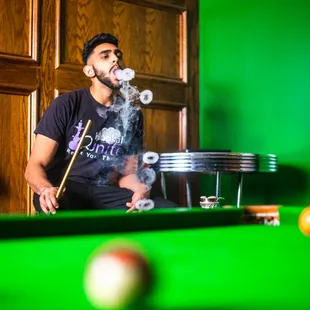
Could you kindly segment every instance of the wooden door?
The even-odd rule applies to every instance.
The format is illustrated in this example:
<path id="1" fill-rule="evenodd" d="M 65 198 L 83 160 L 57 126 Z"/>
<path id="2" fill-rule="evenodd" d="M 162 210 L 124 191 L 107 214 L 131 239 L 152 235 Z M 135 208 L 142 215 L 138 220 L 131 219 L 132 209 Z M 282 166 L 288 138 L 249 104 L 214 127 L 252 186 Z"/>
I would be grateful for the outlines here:
<path id="1" fill-rule="evenodd" d="M 150 105 L 142 107 L 145 120 L 145 149 L 157 152 L 172 152 L 188 148 L 193 149 L 198 147 L 198 9 L 197 0 L 60 0 L 0 0 L 0 17 L 2 29 L 0 36 L 0 118 L 1 125 L 0 140 L 1 149 L 0 164 L 0 213 L 30 213 L 32 209 L 31 192 L 24 179 L 24 171 L 34 139 L 33 132 L 39 118 L 55 97 L 62 93 L 90 85 L 88 80 L 83 76 L 81 54 L 85 42 L 99 32 L 109 32 L 118 37 L 124 56 L 126 65 L 136 71 L 136 78 L 132 83 L 140 89 L 151 89 L 154 95 L 154 100 Z M 173 176 L 169 179 L 168 194 L 170 199 L 184 205 L 185 201 L 182 178 Z"/>

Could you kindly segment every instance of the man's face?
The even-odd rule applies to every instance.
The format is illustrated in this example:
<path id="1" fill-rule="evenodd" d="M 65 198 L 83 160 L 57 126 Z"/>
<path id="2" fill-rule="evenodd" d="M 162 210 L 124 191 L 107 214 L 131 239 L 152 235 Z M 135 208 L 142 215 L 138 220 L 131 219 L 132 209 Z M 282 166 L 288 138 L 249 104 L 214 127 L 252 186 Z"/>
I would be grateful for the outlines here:
<path id="1" fill-rule="evenodd" d="M 92 65 L 96 76 L 99 81 L 106 86 L 112 89 L 119 89 L 120 85 L 118 80 L 114 74 L 114 71 L 120 68 L 119 63 L 122 59 L 122 53 L 115 45 L 108 43 L 104 43 L 99 45 L 94 49 L 92 54 L 89 56 L 87 64 Z"/>

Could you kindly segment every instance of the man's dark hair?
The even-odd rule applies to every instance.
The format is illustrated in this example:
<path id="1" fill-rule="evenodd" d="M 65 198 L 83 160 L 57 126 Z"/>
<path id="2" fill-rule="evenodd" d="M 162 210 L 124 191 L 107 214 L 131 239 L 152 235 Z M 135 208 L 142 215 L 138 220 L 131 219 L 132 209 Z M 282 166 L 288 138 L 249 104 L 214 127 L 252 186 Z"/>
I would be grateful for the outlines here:
<path id="1" fill-rule="evenodd" d="M 115 45 L 117 48 L 118 46 L 118 39 L 112 35 L 108 33 L 100 33 L 95 36 L 84 44 L 84 48 L 82 52 L 82 59 L 85 65 L 86 63 L 87 65 L 87 60 L 90 55 L 97 46 L 104 43 L 109 43 Z"/>

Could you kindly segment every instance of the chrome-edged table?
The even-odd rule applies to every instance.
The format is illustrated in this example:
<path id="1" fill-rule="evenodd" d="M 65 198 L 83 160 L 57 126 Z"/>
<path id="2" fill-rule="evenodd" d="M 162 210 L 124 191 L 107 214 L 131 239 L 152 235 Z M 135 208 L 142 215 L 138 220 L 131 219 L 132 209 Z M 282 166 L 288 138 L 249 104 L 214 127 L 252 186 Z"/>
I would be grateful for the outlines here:
<path id="1" fill-rule="evenodd" d="M 272 173 L 276 172 L 278 168 L 278 164 L 276 155 L 270 154 L 235 153 L 233 152 L 198 152 L 184 151 L 186 152 L 162 153 L 159 154 L 159 159 L 156 164 L 152 165 L 153 169 L 161 174 L 161 187 L 165 198 L 167 198 L 166 188 L 165 173 L 185 173 L 186 187 L 187 205 L 190 209 L 192 205 L 191 198 L 190 185 L 187 176 L 188 173 L 216 173 L 216 191 L 215 196 L 220 197 L 220 190 L 221 174 L 226 173 L 230 173 L 238 174 L 238 182 L 237 207 L 240 207 L 241 199 L 242 195 L 243 175 L 253 173 Z"/>

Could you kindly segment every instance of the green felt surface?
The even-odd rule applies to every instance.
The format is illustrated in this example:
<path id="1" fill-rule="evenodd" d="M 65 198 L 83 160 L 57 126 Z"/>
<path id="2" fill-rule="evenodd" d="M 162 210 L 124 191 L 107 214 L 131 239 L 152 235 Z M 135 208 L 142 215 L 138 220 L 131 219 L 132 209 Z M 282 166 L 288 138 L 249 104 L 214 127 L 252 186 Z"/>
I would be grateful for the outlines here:
<path id="1" fill-rule="evenodd" d="M 101 246 L 119 240 L 133 242 L 141 247 L 151 264 L 155 279 L 153 287 L 140 309 L 169 309 L 173 310 L 228 309 L 309 309 L 310 301 L 309 287 L 310 271 L 309 263 L 310 253 L 310 238 L 303 235 L 298 228 L 297 221 L 301 208 L 283 208 L 280 214 L 285 214 L 290 218 L 296 218 L 291 222 L 283 223 L 278 227 L 273 227 L 258 225 L 231 225 L 214 227 L 185 228 L 148 231 L 114 232 L 89 235 L 5 239 L 0 242 L 1 255 L 0 286 L 1 309 L 94 309 L 85 296 L 83 285 L 84 270 L 91 254 Z M 149 217 L 136 216 L 141 219 L 153 217 L 150 213 Z"/>

